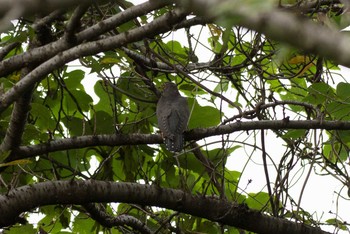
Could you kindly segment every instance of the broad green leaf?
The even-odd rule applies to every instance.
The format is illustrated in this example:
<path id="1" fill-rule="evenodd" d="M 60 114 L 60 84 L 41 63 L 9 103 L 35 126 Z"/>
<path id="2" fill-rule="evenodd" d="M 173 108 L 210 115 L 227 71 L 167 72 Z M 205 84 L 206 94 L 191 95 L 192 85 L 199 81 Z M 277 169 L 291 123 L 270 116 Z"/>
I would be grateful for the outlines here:
<path id="1" fill-rule="evenodd" d="M 23 139 L 22 142 L 23 144 L 36 143 L 45 142 L 50 138 L 49 133 L 47 130 L 49 129 L 39 129 L 37 126 L 33 125 L 27 125 L 24 132 L 22 139 Z"/>
<path id="2" fill-rule="evenodd" d="M 73 224 L 73 231 L 74 233 L 85 234 L 89 234 L 94 232 L 94 229 L 95 221 L 91 219 L 86 215 L 82 213 L 79 213 L 75 218 Z"/>
<path id="3" fill-rule="evenodd" d="M 64 97 L 65 103 L 65 105 L 66 109 L 68 115 L 69 114 L 77 113 L 77 108 L 82 110 L 83 111 L 87 111 L 90 109 L 90 105 L 93 103 L 93 99 L 85 92 L 80 90 L 70 90 L 70 92 L 65 94 L 65 99 Z"/>
<path id="4" fill-rule="evenodd" d="M 79 118 L 73 117 L 63 117 L 61 121 L 68 130 L 70 135 L 73 136 L 89 135 L 93 132 L 91 130 L 91 126 L 87 126 L 89 125 L 83 120 Z"/>
<path id="5" fill-rule="evenodd" d="M 350 84 L 348 83 L 346 83 L 342 82 L 338 84 L 336 88 L 336 93 L 339 98 L 343 101 L 348 102 L 350 105 Z"/>
<path id="6" fill-rule="evenodd" d="M 45 209 L 40 209 L 47 211 L 45 212 L 46 216 L 40 220 L 38 224 L 39 228 L 47 232 L 52 233 L 56 233 L 60 231 L 60 230 L 64 228 L 61 223 L 60 221 L 60 217 L 62 210 L 60 207 L 51 206 L 45 207 Z"/>
<path id="7" fill-rule="evenodd" d="M 241 231 L 234 227 L 227 227 L 227 230 L 224 232 L 227 234 L 240 234 L 241 232 Z"/>
<path id="8" fill-rule="evenodd" d="M 347 150 L 344 146 L 339 143 L 325 143 L 323 147 L 323 154 L 326 158 L 332 162 L 335 162 L 344 161 L 348 159 L 348 154 Z"/>
<path id="9" fill-rule="evenodd" d="M 331 102 L 325 106 L 325 109 L 327 113 L 328 114 L 333 118 L 331 119 L 342 120 L 350 120 L 350 104 L 344 104 L 340 102 L 336 101 L 333 101 Z"/>
<path id="10" fill-rule="evenodd" d="M 116 128 L 115 124 L 113 120 L 113 117 L 106 112 L 102 111 L 98 111 L 94 113 L 91 119 L 91 122 L 95 125 L 93 126 L 94 132 L 94 134 L 112 134 L 116 132 Z"/>
<path id="11" fill-rule="evenodd" d="M 36 234 L 38 233 L 36 229 L 34 228 L 32 224 L 26 224 L 24 225 L 17 225 L 13 226 L 7 230 L 6 229 L 6 234 Z"/>
<path id="12" fill-rule="evenodd" d="M 212 127 L 217 125 L 220 121 L 220 114 L 219 110 L 213 107 L 207 106 L 200 106 L 195 99 L 189 98 L 188 99 L 189 106 L 191 111 L 192 110 L 189 123 L 188 126 L 189 129 L 199 128 Z"/>
<path id="13" fill-rule="evenodd" d="M 124 181 L 126 180 L 126 176 L 123 170 L 122 169 L 124 162 L 123 164 L 123 159 L 121 158 L 117 158 L 112 161 L 113 168 L 115 168 L 115 170 L 113 170 L 114 175 L 113 179 L 115 180 L 113 181 Z"/>
<path id="14" fill-rule="evenodd" d="M 84 88 L 81 82 L 85 76 L 85 72 L 82 70 L 73 70 L 75 71 L 68 72 L 64 74 L 65 78 L 64 80 L 66 87 L 67 87 L 71 90 L 80 89 L 80 90 L 84 90 Z"/>
<path id="15" fill-rule="evenodd" d="M 203 219 L 202 222 L 198 223 L 197 221 L 197 224 L 198 228 L 196 228 L 196 231 L 200 232 L 209 233 L 220 233 L 220 227 L 219 227 L 212 222 L 207 221 Z"/>
<path id="16" fill-rule="evenodd" d="M 248 206 L 250 208 L 256 210 L 260 210 L 264 208 L 265 207 L 270 207 L 269 201 L 269 197 L 268 193 L 263 192 L 259 192 L 257 193 L 249 193 L 249 195 L 245 202 Z"/>
<path id="17" fill-rule="evenodd" d="M 322 83 L 315 83 L 308 87 L 308 91 L 307 95 L 304 100 L 312 104 L 317 105 L 321 104 L 325 104 L 325 102 L 331 100 L 335 95 L 335 94 L 332 87 L 331 88 L 328 84 Z"/>
<path id="18" fill-rule="evenodd" d="M 179 42 L 177 41 L 172 40 L 172 41 L 167 42 L 166 44 L 169 50 L 170 51 L 174 54 L 180 59 L 185 59 L 189 56 L 188 55 L 185 50 Z"/>
<path id="19" fill-rule="evenodd" d="M 43 105 L 39 103 L 32 103 L 31 106 L 31 110 L 30 112 L 35 122 L 35 125 L 42 131 L 46 131 L 49 129 L 53 129 L 56 123 L 51 119 L 51 114 L 46 106 Z"/>
<path id="20" fill-rule="evenodd" d="M 298 139 L 298 138 L 305 137 L 306 130 L 300 129 L 292 129 L 294 130 L 289 130 L 281 137 L 285 138 Z"/>
<path id="21" fill-rule="evenodd" d="M 99 100 L 97 104 L 95 105 L 94 106 L 94 111 L 104 111 L 113 116 L 112 108 L 111 108 L 113 105 L 113 97 L 110 95 L 109 94 L 113 92 L 111 87 L 107 85 L 101 80 L 100 80 L 96 82 L 94 86 L 94 91 L 97 96 L 98 96 Z M 116 100 L 117 103 L 120 100 Z"/>

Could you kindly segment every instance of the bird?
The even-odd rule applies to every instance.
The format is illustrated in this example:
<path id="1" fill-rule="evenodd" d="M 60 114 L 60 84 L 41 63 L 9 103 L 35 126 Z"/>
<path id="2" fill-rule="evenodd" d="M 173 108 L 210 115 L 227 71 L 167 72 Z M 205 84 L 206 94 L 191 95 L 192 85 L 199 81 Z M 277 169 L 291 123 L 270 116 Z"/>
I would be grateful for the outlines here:
<path id="1" fill-rule="evenodd" d="M 187 128 L 190 112 L 188 105 L 187 98 L 181 96 L 178 90 L 177 85 L 171 82 L 166 82 L 163 86 L 163 91 L 158 101 L 156 110 L 156 114 L 158 122 L 158 126 L 162 134 L 166 149 L 171 152 L 179 152 L 183 150 L 184 144 L 184 132 Z"/>

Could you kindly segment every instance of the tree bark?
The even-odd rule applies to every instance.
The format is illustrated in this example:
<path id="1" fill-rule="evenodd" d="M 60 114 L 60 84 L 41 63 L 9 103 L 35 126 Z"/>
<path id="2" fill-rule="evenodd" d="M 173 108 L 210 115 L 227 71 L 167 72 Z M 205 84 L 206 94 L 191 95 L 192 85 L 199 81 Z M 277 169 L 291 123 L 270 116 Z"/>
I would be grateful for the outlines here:
<path id="1" fill-rule="evenodd" d="M 307 226 L 307 225 L 273 217 L 263 214 L 258 211 L 251 210 L 246 205 L 233 203 L 219 198 L 199 195 L 195 196 L 180 190 L 164 188 L 159 187 L 155 185 L 142 185 L 134 183 L 122 183 L 103 181 L 89 180 L 87 181 L 53 181 L 24 186 L 12 190 L 6 195 L 0 196 L 0 226 L 2 227 L 10 225 L 16 222 L 17 217 L 23 212 L 28 211 L 36 207 L 40 206 L 56 204 L 84 204 L 94 202 L 120 202 L 161 207 L 178 211 L 207 219 L 227 225 L 259 233 L 265 233 L 286 234 L 299 233 L 310 234 L 327 233 L 316 227 Z"/>

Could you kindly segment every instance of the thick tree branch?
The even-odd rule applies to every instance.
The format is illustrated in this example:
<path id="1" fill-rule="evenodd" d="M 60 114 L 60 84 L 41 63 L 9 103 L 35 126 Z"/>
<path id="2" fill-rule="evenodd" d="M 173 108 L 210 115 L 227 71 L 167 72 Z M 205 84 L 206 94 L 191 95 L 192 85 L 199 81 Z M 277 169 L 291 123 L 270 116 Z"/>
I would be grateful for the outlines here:
<path id="1" fill-rule="evenodd" d="M 94 146 L 112 146 L 129 145 L 152 144 L 160 144 L 164 142 L 160 135 L 148 134 L 118 134 L 116 135 L 96 135 L 84 136 L 55 140 L 42 144 L 30 146 L 22 146 L 18 148 L 11 160 L 23 158 L 26 158 L 57 151 Z M 185 138 L 187 141 L 194 140 L 199 140 L 207 137 L 233 133 L 239 131 L 247 131 L 267 129 L 273 130 L 288 129 L 314 129 L 337 130 L 350 130 L 350 122 L 342 121 L 330 121 L 308 120 L 288 121 L 290 120 L 261 120 L 263 121 L 236 122 L 231 124 L 208 128 L 196 129 L 191 130 L 185 133 Z"/>
<path id="2" fill-rule="evenodd" d="M 55 204 L 81 204 L 95 202 L 120 202 L 161 207 L 178 211 L 196 216 L 201 217 L 227 225 L 233 226 L 258 233 L 281 233 L 285 234 L 304 233 L 326 233 L 320 229 L 289 221 L 268 216 L 256 211 L 251 210 L 244 205 L 240 205 L 232 203 L 226 200 L 222 200 L 215 197 L 199 196 L 192 195 L 180 190 L 163 188 L 153 185 L 142 185 L 134 183 L 122 183 L 88 180 L 90 181 L 59 181 L 45 182 L 21 187 L 12 190 L 6 195 L 0 196 L 0 226 L 2 227 L 13 224 L 20 213 L 27 211 L 39 206 Z"/>
<path id="3" fill-rule="evenodd" d="M 62 10 L 71 7 L 81 4 L 85 3 L 86 4 L 91 4 L 91 1 L 87 0 L 79 0 L 75 1 L 65 0 L 59 1 L 61 0 L 45 0 L 45 7 L 43 7 L 43 2 L 36 0 L 15 0 L 17 1 L 9 0 L 2 0 L 0 3 L 0 32 L 8 30 L 11 25 L 11 20 L 18 19 L 22 17 L 33 17 L 33 15 L 44 14 L 49 13 L 58 9 Z"/>
<path id="4" fill-rule="evenodd" d="M 186 7 L 195 13 L 206 17 L 219 19 L 225 22 L 231 22 L 262 33 L 268 37 L 274 40 L 287 43 L 300 49 L 323 56 L 340 64 L 350 67 L 350 39 L 341 33 L 300 17 L 298 17 L 290 13 L 276 9 L 266 10 L 256 9 L 241 1 L 238 4 L 231 0 L 213 0 L 209 1 L 203 0 L 182 0 L 181 3 Z M 232 21 L 229 19 L 236 19 Z"/>
<path id="5" fill-rule="evenodd" d="M 13 20 L 25 16 L 32 16 L 39 13 L 44 14 L 58 9 L 62 9 L 72 7 L 83 3 L 87 4 L 91 4 L 91 0 L 78 0 L 74 1 L 68 0 L 45 0 L 45 7 L 43 7 L 43 2 L 36 0 L 15 0 L 17 1 L 9 0 L 1 0 L 0 5 L 0 15 L 5 16 L 11 11 L 18 13 L 14 15 L 8 20 Z M 101 0 L 98 1 L 102 2 Z"/>
<path id="6" fill-rule="evenodd" d="M 156 0 L 151 0 L 153 1 L 146 2 L 142 4 L 131 7 L 122 12 L 100 22 L 76 34 L 75 42 L 78 44 L 84 41 L 89 41 L 96 38 L 100 35 L 121 25 L 139 16 L 146 14 L 151 11 L 168 5 L 170 1 Z M 0 63 L 0 76 L 5 76 L 10 73 L 23 67 L 28 63 L 31 62 L 39 63 L 45 61 L 61 52 L 70 48 L 74 45 L 70 43 L 70 41 L 65 40 L 68 38 L 64 37 L 57 41 L 30 51 L 9 58 L 1 62 Z M 68 32 L 72 26 L 68 24 Z"/>
<path id="7" fill-rule="evenodd" d="M 150 23 L 143 26 L 118 35 L 97 41 L 85 43 L 60 53 L 47 61 L 43 63 L 14 85 L 10 90 L 0 97 L 0 113 L 4 111 L 7 107 L 20 97 L 30 86 L 37 82 L 41 81 L 45 75 L 71 61 L 80 57 L 100 53 L 98 52 L 107 51 L 119 47 L 131 42 L 139 41 L 146 37 L 152 37 L 160 33 L 168 31 L 172 29 L 172 25 L 182 20 L 186 14 L 183 10 L 177 9 L 154 20 Z"/>

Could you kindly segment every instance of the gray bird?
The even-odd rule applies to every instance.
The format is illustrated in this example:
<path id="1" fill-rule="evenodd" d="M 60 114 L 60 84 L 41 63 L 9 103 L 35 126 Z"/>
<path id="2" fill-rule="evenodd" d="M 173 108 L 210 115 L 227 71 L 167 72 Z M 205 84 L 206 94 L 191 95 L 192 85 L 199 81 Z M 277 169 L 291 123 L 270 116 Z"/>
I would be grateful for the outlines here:
<path id="1" fill-rule="evenodd" d="M 186 129 L 190 113 L 187 101 L 187 98 L 181 96 L 177 88 L 176 84 L 170 82 L 164 83 L 164 88 L 161 96 L 157 104 L 157 108 L 156 113 L 158 121 L 158 126 L 163 136 L 166 149 L 172 152 L 179 152 L 183 149 L 184 143 L 184 137 L 183 133 Z"/>

